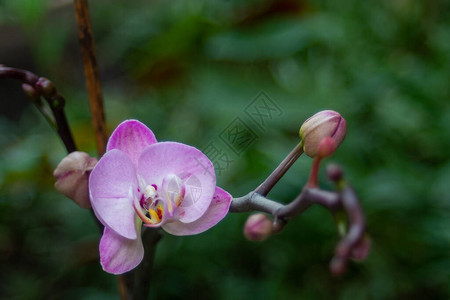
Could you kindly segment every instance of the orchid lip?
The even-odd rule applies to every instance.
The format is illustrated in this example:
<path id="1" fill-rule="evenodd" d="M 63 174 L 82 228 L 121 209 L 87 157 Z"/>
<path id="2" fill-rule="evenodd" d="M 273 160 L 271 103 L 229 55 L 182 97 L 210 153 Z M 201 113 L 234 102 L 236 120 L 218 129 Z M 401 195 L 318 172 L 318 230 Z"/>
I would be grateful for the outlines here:
<path id="1" fill-rule="evenodd" d="M 158 192 L 158 186 L 154 184 L 149 185 L 144 183 L 142 179 L 140 181 L 141 185 L 138 189 L 138 193 L 141 197 L 134 197 L 133 206 L 137 214 L 144 224 L 151 227 L 156 226 L 160 226 L 174 216 L 177 209 L 183 201 L 185 194 L 185 187 L 183 181 L 178 176 L 171 174 L 164 177 L 161 190 Z"/>

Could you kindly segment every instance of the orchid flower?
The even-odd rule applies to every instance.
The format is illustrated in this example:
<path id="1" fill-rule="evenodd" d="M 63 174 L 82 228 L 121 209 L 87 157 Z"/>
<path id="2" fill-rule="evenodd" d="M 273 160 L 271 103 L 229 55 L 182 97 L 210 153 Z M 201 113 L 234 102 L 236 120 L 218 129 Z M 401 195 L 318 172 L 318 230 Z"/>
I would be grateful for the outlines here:
<path id="1" fill-rule="evenodd" d="M 137 120 L 127 120 L 120 124 L 112 134 L 108 142 L 106 152 L 92 171 L 89 178 L 89 191 L 91 204 L 96 216 L 105 227 L 99 248 L 102 268 L 108 273 L 120 274 L 135 268 L 142 260 L 144 252 L 141 236 L 142 225 L 148 227 L 160 227 L 172 235 L 192 235 L 200 233 L 214 226 L 227 214 L 231 201 L 231 195 L 217 186 L 213 164 L 202 152 L 191 146 L 175 142 L 158 142 L 150 129 Z"/>

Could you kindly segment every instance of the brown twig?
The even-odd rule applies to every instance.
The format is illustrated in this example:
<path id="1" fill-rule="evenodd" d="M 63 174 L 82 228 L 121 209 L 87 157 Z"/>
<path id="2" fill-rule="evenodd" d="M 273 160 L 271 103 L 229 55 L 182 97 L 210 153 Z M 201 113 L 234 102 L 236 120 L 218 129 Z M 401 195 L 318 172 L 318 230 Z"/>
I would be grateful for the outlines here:
<path id="1" fill-rule="evenodd" d="M 78 33 L 84 71 L 90 107 L 98 156 L 100 157 L 106 152 L 107 138 L 108 140 L 103 103 L 103 98 L 102 94 L 95 48 L 87 0 L 74 0 L 75 13 L 78 26 Z M 124 275 L 118 275 L 118 282 L 119 294 L 122 300 L 126 300 L 129 299 L 130 292 L 129 287 L 131 286 Z"/>
<path id="2" fill-rule="evenodd" d="M 79 39 L 81 50 L 85 76 L 93 124 L 98 154 L 100 158 L 106 151 L 107 139 L 107 134 L 101 89 L 91 24 L 89 14 L 87 0 L 74 0 L 74 4 L 78 28 Z M 161 237 L 160 232 L 153 230 L 145 230 L 142 237 L 145 247 L 145 253 L 144 258 L 139 268 L 123 275 L 118 276 L 119 293 L 122 300 L 134 299 L 147 299 L 151 277 L 151 271 L 157 244 Z"/>
<path id="3" fill-rule="evenodd" d="M 87 0 L 74 0 L 74 4 L 77 22 L 78 24 L 78 33 L 87 88 L 92 118 L 98 154 L 100 158 L 105 152 L 107 140 L 107 132 L 103 104 L 103 100 L 100 82 L 94 42 Z"/>

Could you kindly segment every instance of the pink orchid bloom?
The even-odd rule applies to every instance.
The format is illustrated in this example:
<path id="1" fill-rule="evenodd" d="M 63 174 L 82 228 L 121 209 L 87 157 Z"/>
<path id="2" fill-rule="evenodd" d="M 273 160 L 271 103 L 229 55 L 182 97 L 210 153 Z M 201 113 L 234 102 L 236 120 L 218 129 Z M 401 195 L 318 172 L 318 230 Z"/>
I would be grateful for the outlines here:
<path id="1" fill-rule="evenodd" d="M 144 252 L 141 236 L 141 225 L 149 227 L 161 227 L 167 232 L 174 235 L 192 235 L 200 233 L 217 224 L 228 212 L 231 201 L 231 195 L 217 186 L 213 164 L 202 152 L 195 148 L 184 144 L 173 142 L 158 142 L 150 129 L 137 120 L 127 120 L 120 124 L 111 135 L 107 145 L 107 151 L 92 171 L 89 180 L 89 188 L 91 204 L 96 216 L 105 226 L 99 247 L 102 267 L 107 273 L 120 274 L 135 268 L 142 260 Z"/>

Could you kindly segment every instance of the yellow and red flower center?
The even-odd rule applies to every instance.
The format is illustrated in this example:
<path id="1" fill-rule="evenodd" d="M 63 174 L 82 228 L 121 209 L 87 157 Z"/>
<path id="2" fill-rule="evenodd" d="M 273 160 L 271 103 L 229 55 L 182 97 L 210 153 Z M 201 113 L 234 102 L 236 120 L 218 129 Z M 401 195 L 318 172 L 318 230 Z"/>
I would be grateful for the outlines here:
<path id="1" fill-rule="evenodd" d="M 158 186 L 153 184 L 149 185 L 146 185 L 138 190 L 140 197 L 136 197 L 134 203 L 134 209 L 141 220 L 148 225 L 157 225 L 161 223 L 166 212 L 168 217 L 172 217 L 175 211 L 181 204 L 184 198 L 185 192 L 184 184 L 178 176 L 174 175 L 169 175 L 164 178 L 161 189 L 158 192 Z"/>

